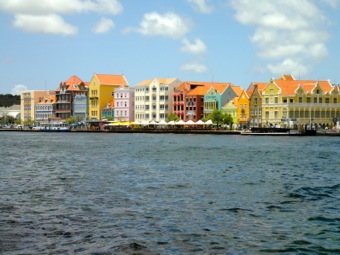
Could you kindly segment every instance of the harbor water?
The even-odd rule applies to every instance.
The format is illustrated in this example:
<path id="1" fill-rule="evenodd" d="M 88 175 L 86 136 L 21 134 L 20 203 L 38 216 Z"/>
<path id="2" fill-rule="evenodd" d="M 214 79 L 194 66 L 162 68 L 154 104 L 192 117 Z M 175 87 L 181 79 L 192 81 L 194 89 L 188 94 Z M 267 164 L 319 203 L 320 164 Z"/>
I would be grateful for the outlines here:
<path id="1" fill-rule="evenodd" d="M 12 255 L 35 254 L 90 254 L 94 255 L 127 254 L 340 254 L 340 137 L 265 137 L 229 135 L 129 134 L 101 133 L 72 133 L 0 132 L 0 254 Z"/>

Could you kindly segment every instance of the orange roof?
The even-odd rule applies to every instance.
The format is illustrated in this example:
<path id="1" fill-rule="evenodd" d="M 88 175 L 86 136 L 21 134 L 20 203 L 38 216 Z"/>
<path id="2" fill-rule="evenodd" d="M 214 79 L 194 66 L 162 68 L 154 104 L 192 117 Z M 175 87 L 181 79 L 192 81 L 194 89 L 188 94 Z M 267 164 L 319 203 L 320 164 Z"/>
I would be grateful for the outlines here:
<path id="1" fill-rule="evenodd" d="M 66 86 L 67 87 L 66 90 L 79 90 L 79 88 L 78 86 L 83 83 L 84 85 L 84 82 L 78 77 L 74 75 L 69 78 L 69 79 L 65 81 L 60 83 L 60 85 L 56 90 L 56 91 L 60 91 L 60 89 L 62 86 Z"/>
<path id="2" fill-rule="evenodd" d="M 124 75 L 120 75 L 104 74 L 95 74 L 100 84 L 105 85 L 121 85 L 128 86 L 128 83 Z"/>
<path id="3" fill-rule="evenodd" d="M 243 87 L 232 85 L 231 87 L 238 97 L 240 94 L 241 94 L 243 89 L 241 88 Z"/>
<path id="4" fill-rule="evenodd" d="M 197 96 L 201 95 L 202 96 L 208 91 L 209 87 L 205 86 L 197 86 L 197 87 L 193 89 L 188 92 L 187 96 Z"/>
<path id="5" fill-rule="evenodd" d="M 281 94 L 284 95 L 294 95 L 296 91 L 296 90 L 300 85 L 302 88 L 307 93 L 311 93 L 314 88 L 319 84 L 319 85 L 324 92 L 328 93 L 334 88 L 329 81 L 325 81 L 307 80 L 274 80 L 275 84 L 281 89 Z"/>
<path id="6" fill-rule="evenodd" d="M 278 79 L 287 80 L 295 80 L 295 78 L 291 75 L 283 75 Z"/>
<path id="7" fill-rule="evenodd" d="M 41 105 L 45 105 L 54 104 L 56 101 L 56 96 L 54 95 L 50 95 L 48 96 L 44 96 L 42 101 L 37 104 Z"/>

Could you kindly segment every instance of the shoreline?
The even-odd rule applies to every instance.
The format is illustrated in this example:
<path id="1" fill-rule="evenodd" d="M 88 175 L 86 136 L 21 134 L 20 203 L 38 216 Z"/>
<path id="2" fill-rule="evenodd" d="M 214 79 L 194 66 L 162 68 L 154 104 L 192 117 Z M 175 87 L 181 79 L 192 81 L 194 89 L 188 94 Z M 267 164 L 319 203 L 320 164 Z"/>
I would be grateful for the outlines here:
<path id="1" fill-rule="evenodd" d="M 125 129 L 103 130 L 81 130 L 59 131 L 43 131 L 27 129 L 8 129 L 0 128 L 0 132 L 18 132 L 51 133 L 128 133 L 132 134 L 136 133 L 155 134 L 199 134 L 222 135 L 231 135 L 254 136 L 340 136 L 340 132 L 333 132 L 317 131 L 316 135 L 311 135 L 300 133 L 293 133 L 289 134 L 285 133 L 253 133 L 242 134 L 242 131 L 236 130 L 227 130 L 193 129 Z"/>

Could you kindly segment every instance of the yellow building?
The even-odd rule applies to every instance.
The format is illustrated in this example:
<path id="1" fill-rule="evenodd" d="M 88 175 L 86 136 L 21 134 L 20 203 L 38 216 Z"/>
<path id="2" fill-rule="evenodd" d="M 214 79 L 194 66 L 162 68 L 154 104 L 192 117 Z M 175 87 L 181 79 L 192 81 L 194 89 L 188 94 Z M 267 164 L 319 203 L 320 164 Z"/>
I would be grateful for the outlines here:
<path id="1" fill-rule="evenodd" d="M 309 125 L 320 127 L 332 126 L 333 118 L 340 118 L 339 90 L 337 86 L 333 86 L 329 81 L 303 80 L 296 80 L 290 76 L 282 76 L 281 78 L 276 80 L 272 79 L 262 92 L 262 124 L 269 126 L 275 125 L 283 127 L 293 127 L 298 128 Z"/>
<path id="2" fill-rule="evenodd" d="M 104 109 L 111 105 L 113 98 L 114 89 L 121 87 L 121 86 L 128 87 L 128 83 L 124 75 L 100 74 L 94 74 L 89 84 L 88 96 L 89 100 L 89 105 L 88 118 L 98 120 L 102 119 L 102 109 Z"/>
<path id="3" fill-rule="evenodd" d="M 238 121 L 237 121 L 239 125 L 241 128 L 245 128 L 249 127 L 249 96 L 247 92 L 248 91 L 243 90 L 238 99 L 237 111 Z"/>

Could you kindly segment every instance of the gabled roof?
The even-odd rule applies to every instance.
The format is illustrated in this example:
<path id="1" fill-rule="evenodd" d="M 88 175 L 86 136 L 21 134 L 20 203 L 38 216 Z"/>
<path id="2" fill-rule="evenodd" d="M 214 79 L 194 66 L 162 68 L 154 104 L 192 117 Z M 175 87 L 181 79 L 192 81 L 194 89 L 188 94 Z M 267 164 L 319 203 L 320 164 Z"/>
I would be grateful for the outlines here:
<path id="1" fill-rule="evenodd" d="M 243 87 L 232 85 L 231 87 L 238 97 L 240 94 L 241 94 L 243 89 L 241 88 Z"/>
<path id="2" fill-rule="evenodd" d="M 320 88 L 326 93 L 330 93 L 334 88 L 329 81 L 325 81 L 307 80 L 274 80 L 275 84 L 281 89 L 281 94 L 284 95 L 294 95 L 299 86 L 307 93 L 312 93 L 313 89 L 319 84 Z"/>
<path id="3" fill-rule="evenodd" d="M 98 82 L 102 85 L 123 85 L 128 86 L 128 83 L 124 75 L 120 75 L 106 74 L 95 74 L 95 75 L 97 78 Z"/>
<path id="4" fill-rule="evenodd" d="M 284 74 L 282 75 L 281 76 L 279 79 L 286 80 L 295 80 L 295 78 L 291 75 Z"/>
<path id="5" fill-rule="evenodd" d="M 78 76 L 74 75 L 69 78 L 69 79 L 65 81 L 60 83 L 60 85 L 56 90 L 56 91 L 60 91 L 61 87 L 66 87 L 66 90 L 71 91 L 71 90 L 75 91 L 79 90 L 79 85 L 84 84 L 85 86 L 85 84 Z"/>

